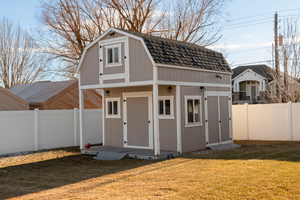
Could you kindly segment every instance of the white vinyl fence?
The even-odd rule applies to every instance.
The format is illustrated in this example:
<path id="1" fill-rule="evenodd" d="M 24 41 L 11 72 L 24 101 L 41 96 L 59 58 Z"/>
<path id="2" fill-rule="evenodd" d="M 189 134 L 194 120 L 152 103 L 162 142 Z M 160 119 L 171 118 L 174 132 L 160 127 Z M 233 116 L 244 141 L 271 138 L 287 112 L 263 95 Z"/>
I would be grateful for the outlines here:
<path id="1" fill-rule="evenodd" d="M 242 105 L 234 105 L 232 108 L 233 130 L 233 140 L 253 140 L 276 141 L 300 141 L 300 103 L 287 103 L 285 104 L 262 104 L 250 105 L 246 104 Z"/>
<path id="2" fill-rule="evenodd" d="M 19 152 L 34 151 L 39 150 L 75 146 L 79 146 L 80 139 L 79 136 L 79 112 L 78 108 L 73 110 L 45 110 L 23 111 L 0 111 L 0 154 L 7 154 Z M 84 110 L 83 114 L 84 116 L 83 126 L 84 134 L 83 140 L 85 145 L 86 143 L 95 144 L 102 143 L 102 110 Z"/>

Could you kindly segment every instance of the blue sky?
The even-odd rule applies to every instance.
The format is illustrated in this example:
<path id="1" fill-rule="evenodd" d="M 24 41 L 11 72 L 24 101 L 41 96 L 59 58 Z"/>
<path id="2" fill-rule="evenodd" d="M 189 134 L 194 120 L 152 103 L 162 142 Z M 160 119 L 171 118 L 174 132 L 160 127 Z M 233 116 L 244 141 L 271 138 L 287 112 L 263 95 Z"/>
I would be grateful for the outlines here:
<path id="1" fill-rule="evenodd" d="M 273 16 L 275 11 L 278 11 L 281 21 L 287 18 L 288 15 L 295 18 L 298 13 L 300 18 L 300 0 L 231 0 L 225 8 L 224 16 L 223 28 L 222 32 L 223 36 L 221 40 L 216 44 L 214 48 L 224 53 L 230 64 L 235 65 L 247 63 L 253 63 L 258 61 L 271 60 L 271 54 L 272 52 L 271 45 L 273 37 Z M 6 17 L 14 21 L 19 23 L 25 28 L 32 29 L 39 25 L 39 21 L 38 18 L 40 10 L 40 0 L 2 0 L 0 10 L 0 17 Z"/>

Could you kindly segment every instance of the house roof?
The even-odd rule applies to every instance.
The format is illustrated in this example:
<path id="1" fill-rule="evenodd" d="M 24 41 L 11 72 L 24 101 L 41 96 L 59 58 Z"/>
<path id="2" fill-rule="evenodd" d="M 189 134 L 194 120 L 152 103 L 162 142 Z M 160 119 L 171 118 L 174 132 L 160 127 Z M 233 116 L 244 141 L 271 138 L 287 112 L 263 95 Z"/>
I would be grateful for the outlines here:
<path id="1" fill-rule="evenodd" d="M 153 36 L 149 34 L 145 34 L 141 33 L 128 31 L 114 28 L 111 28 L 101 36 L 87 47 L 81 58 L 78 68 L 78 71 L 82 64 L 83 57 L 84 57 L 87 49 L 88 49 L 97 42 L 105 35 L 112 32 L 116 32 L 126 34 L 129 36 L 136 37 L 142 40 L 145 44 L 153 60 L 157 64 L 162 64 L 178 66 L 185 67 L 191 67 L 206 70 L 225 72 L 231 73 L 231 69 L 225 59 L 221 53 L 217 52 L 195 44 L 174 40 L 162 38 L 157 36 Z"/>
<path id="2" fill-rule="evenodd" d="M 12 99 L 13 99 L 18 102 L 25 105 L 26 104 L 28 103 L 22 98 L 21 98 L 10 91 L 9 89 L 0 87 L 0 92 L 1 94 L 6 96 Z M 12 102 L 6 102 L 0 101 L 1 104 L 5 104 L 8 105 Z"/>
<path id="3" fill-rule="evenodd" d="M 76 82 L 76 81 L 72 80 L 70 81 L 61 81 L 57 82 L 47 81 L 42 81 L 29 84 L 22 85 L 16 86 L 10 89 L 11 92 L 16 95 L 23 99 L 29 103 L 40 103 L 44 102 L 48 100 L 52 97 L 55 96 Z"/>
<path id="4" fill-rule="evenodd" d="M 272 81 L 273 79 L 273 75 L 272 75 L 274 72 L 272 68 L 266 65 L 248 65 L 244 66 L 239 66 L 235 68 L 231 71 L 233 71 L 232 80 L 240 74 L 249 69 L 250 69 L 260 75 L 264 77 L 269 81 Z"/>

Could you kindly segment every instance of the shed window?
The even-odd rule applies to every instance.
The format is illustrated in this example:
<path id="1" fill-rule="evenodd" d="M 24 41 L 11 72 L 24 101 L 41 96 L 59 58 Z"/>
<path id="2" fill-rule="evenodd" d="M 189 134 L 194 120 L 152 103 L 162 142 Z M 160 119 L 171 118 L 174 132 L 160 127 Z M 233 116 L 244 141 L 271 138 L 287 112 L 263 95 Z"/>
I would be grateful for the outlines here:
<path id="1" fill-rule="evenodd" d="M 173 119 L 174 117 L 174 105 L 173 100 L 174 102 L 174 97 L 172 96 L 160 96 L 159 99 L 159 118 L 162 119 Z"/>
<path id="2" fill-rule="evenodd" d="M 120 44 L 118 45 L 111 45 L 106 47 L 106 57 L 107 63 L 106 61 L 107 66 L 116 66 L 120 65 L 121 61 L 121 46 Z"/>
<path id="3" fill-rule="evenodd" d="M 106 118 L 120 118 L 120 98 L 107 98 L 106 101 Z"/>
<path id="4" fill-rule="evenodd" d="M 197 126 L 202 126 L 202 105 L 201 96 L 185 96 L 185 123 L 186 127 Z"/>

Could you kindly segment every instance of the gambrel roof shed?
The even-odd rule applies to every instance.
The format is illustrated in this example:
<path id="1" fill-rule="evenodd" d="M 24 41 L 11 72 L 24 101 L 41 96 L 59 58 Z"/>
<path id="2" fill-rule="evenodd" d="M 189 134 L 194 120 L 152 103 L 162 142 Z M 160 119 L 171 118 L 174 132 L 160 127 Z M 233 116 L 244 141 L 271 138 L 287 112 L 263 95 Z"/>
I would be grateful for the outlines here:
<path id="1" fill-rule="evenodd" d="M 103 145 L 118 148 L 131 148 L 146 149 L 157 157 L 164 152 L 176 152 L 181 153 L 203 149 L 209 146 L 232 142 L 231 129 L 231 69 L 222 54 L 201 46 L 184 42 L 172 40 L 150 35 L 111 28 L 94 41 L 85 49 L 80 61 L 78 69 L 80 76 L 80 102 L 84 102 L 83 91 L 90 89 L 100 89 L 103 99 L 103 139 Z M 81 149 L 83 149 L 87 141 L 84 131 L 81 127 Z M 85 116 L 81 114 L 80 120 L 82 125 Z M 80 103 L 80 113 L 83 113 L 83 107 Z"/>
<path id="2" fill-rule="evenodd" d="M 152 58 L 154 63 L 159 64 L 173 65 L 176 66 L 191 67 L 199 69 L 215 71 L 226 72 L 231 72 L 231 70 L 223 55 L 220 53 L 198 45 L 186 42 L 168 39 L 148 34 L 141 33 L 122 30 L 121 29 L 111 28 L 94 42 L 86 48 L 86 51 L 90 47 L 96 42 L 100 39 L 107 34 L 115 32 L 126 33 L 128 34 L 128 36 L 134 37 L 143 41 Z M 79 67 L 80 69 L 82 61 L 81 61 Z M 83 59 L 84 55 L 80 58 Z"/>

